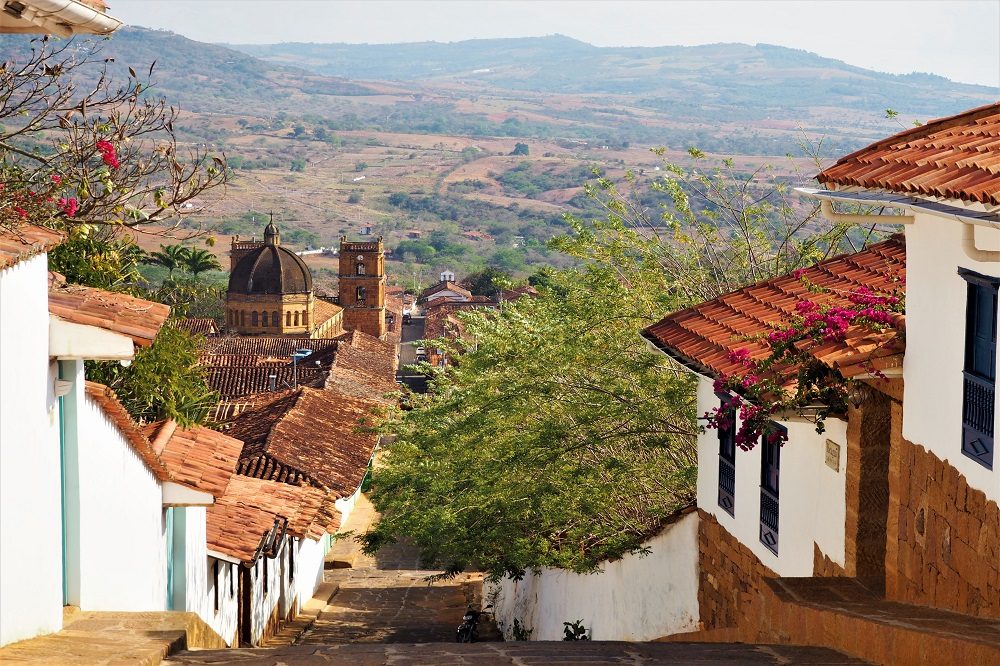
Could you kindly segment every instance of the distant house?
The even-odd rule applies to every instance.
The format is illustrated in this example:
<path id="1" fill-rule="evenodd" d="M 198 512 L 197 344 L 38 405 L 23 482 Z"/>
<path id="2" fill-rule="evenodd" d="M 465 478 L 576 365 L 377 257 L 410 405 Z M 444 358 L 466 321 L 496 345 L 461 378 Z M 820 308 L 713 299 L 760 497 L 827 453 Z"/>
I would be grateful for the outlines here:
<path id="1" fill-rule="evenodd" d="M 471 300 L 472 296 L 471 292 L 452 281 L 448 280 L 444 280 L 423 291 L 420 297 L 426 302 L 431 302 L 438 299 L 445 299 L 457 301 L 467 301 Z"/>

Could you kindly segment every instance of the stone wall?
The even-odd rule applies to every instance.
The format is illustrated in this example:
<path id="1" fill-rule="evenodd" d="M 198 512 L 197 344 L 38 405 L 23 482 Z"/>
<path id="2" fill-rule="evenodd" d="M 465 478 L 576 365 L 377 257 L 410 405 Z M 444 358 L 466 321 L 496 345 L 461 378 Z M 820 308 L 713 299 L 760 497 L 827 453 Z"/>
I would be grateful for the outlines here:
<path id="1" fill-rule="evenodd" d="M 897 404 L 893 405 L 892 452 L 889 472 L 890 498 L 886 561 L 886 597 L 892 600 L 931 606 L 992 619 L 1000 617 L 1000 513 L 995 502 L 987 500 L 984 493 L 969 487 L 965 478 L 957 469 L 920 446 L 903 439 L 901 431 L 902 408 Z M 956 432 L 955 451 L 959 456 L 959 440 Z"/>
<path id="2" fill-rule="evenodd" d="M 761 563 L 753 553 L 725 530 L 712 515 L 699 509 L 699 532 L 698 539 L 700 570 L 699 590 L 698 595 L 700 621 L 704 629 L 719 629 L 738 626 L 739 622 L 754 617 L 757 611 L 754 607 L 762 596 L 766 578 L 772 578 L 777 575 Z"/>
<path id="3" fill-rule="evenodd" d="M 814 544 L 814 558 L 813 577 L 843 577 L 847 575 L 844 568 L 839 565 L 822 552 L 816 544 Z"/>

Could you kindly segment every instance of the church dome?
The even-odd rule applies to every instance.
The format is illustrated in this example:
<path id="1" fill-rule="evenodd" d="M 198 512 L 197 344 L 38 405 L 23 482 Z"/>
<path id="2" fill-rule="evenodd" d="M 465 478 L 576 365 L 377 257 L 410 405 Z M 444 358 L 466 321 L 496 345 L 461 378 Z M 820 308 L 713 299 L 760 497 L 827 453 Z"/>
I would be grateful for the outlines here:
<path id="1" fill-rule="evenodd" d="M 228 288 L 229 293 L 248 294 L 285 294 L 308 293 L 312 291 L 313 287 L 311 272 L 303 260 L 293 252 L 281 246 L 278 232 L 272 223 L 265 231 L 265 243 L 251 251 L 239 261 L 231 273 Z"/>

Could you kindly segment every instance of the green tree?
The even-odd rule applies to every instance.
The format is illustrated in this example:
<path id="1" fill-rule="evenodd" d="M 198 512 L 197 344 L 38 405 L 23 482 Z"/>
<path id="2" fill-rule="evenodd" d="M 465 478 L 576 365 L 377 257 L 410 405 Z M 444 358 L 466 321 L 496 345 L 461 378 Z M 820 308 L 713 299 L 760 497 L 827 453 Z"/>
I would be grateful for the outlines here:
<path id="1" fill-rule="evenodd" d="M 145 282 L 139 271 L 139 266 L 147 260 L 145 253 L 129 237 L 118 234 L 113 228 L 81 225 L 71 229 L 63 242 L 48 252 L 49 269 L 64 275 L 69 283 L 85 285 L 110 290 L 122 290 L 138 293 L 138 288 Z"/>
<path id="2" fill-rule="evenodd" d="M 495 267 L 490 266 L 469 275 L 462 281 L 462 285 L 474 295 L 493 297 L 497 295 L 498 290 L 511 284 L 511 276 L 507 273 Z"/>
<path id="3" fill-rule="evenodd" d="M 189 248 L 183 259 L 183 265 L 196 279 L 200 273 L 211 270 L 222 270 L 222 267 L 215 255 L 201 248 Z"/>
<path id="4" fill-rule="evenodd" d="M 190 248 L 178 244 L 166 245 L 161 244 L 159 251 L 149 253 L 145 263 L 163 266 L 168 270 L 169 279 L 173 279 L 173 271 L 177 269 L 186 267 L 191 252 Z"/>
<path id="5" fill-rule="evenodd" d="M 549 244 L 580 262 L 574 268 L 546 273 L 541 297 L 505 303 L 501 309 L 462 314 L 468 347 L 442 339 L 428 343 L 447 349 L 457 366 L 427 370 L 433 377 L 430 394 L 415 397 L 410 411 L 396 413 L 385 428 L 392 438 L 374 478 L 373 501 L 383 518 L 363 540 L 369 552 L 403 536 L 417 545 L 426 564 L 454 572 L 474 565 L 494 577 L 519 575 L 528 568 L 548 565 L 589 572 L 603 560 L 637 551 L 666 515 L 694 499 L 696 407 L 693 376 L 667 358 L 649 353 L 637 332 L 669 312 L 813 262 L 837 251 L 852 249 L 879 234 L 823 224 L 813 209 L 794 209 L 787 188 L 766 169 L 741 174 L 727 161 L 707 169 L 684 170 L 667 163 L 660 174 L 646 181 L 627 171 L 624 188 L 604 177 L 584 187 L 591 203 L 605 214 L 592 219 L 568 216 L 569 233 Z"/>
<path id="6" fill-rule="evenodd" d="M 510 155 L 520 155 L 525 156 L 529 155 L 529 148 L 528 144 L 519 142 L 515 144 L 515 146 Z"/>
<path id="7" fill-rule="evenodd" d="M 131 364 L 126 368 L 116 362 L 87 362 L 87 378 L 107 385 L 114 390 L 123 404 L 133 417 L 148 421 L 172 417 L 184 426 L 205 422 L 210 409 L 217 403 L 218 395 L 207 386 L 202 369 L 198 365 L 198 346 L 195 338 L 169 321 L 163 327 L 152 345 L 137 352 Z"/>
<path id="8" fill-rule="evenodd" d="M 396 436 L 374 478 L 373 499 L 383 519 L 365 539 L 369 550 L 404 534 L 416 543 L 425 562 L 454 572 L 474 565 L 494 576 L 517 575 L 530 567 L 548 565 L 590 572 L 601 561 L 635 551 L 669 513 L 693 500 L 696 422 L 692 403 L 691 375 L 669 368 L 664 360 L 648 353 L 635 331 L 659 312 L 654 290 L 648 298 L 632 292 L 625 298 L 614 270 L 593 268 L 559 274 L 563 294 L 506 303 L 503 310 L 467 315 L 462 319 L 475 347 L 461 355 L 458 366 L 435 377 L 433 394 L 415 399 L 414 410 L 400 414 L 387 430 Z"/>

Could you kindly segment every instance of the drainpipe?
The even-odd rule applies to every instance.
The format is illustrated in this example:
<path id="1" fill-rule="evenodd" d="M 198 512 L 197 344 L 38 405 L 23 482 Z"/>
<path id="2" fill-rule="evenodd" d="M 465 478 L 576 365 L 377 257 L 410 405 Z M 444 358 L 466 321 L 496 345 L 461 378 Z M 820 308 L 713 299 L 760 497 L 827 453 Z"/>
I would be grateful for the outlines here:
<path id="1" fill-rule="evenodd" d="M 834 210 L 832 201 L 823 198 L 820 202 L 822 215 L 829 221 L 838 224 L 863 225 L 880 224 L 912 224 L 914 221 L 914 215 L 893 215 L 849 214 L 839 213 Z"/>
<path id="2" fill-rule="evenodd" d="M 962 250 L 969 259 L 979 262 L 996 262 L 1000 261 L 1000 251 L 978 249 L 975 244 L 975 225 L 967 223 L 963 223 L 962 238 Z"/>

